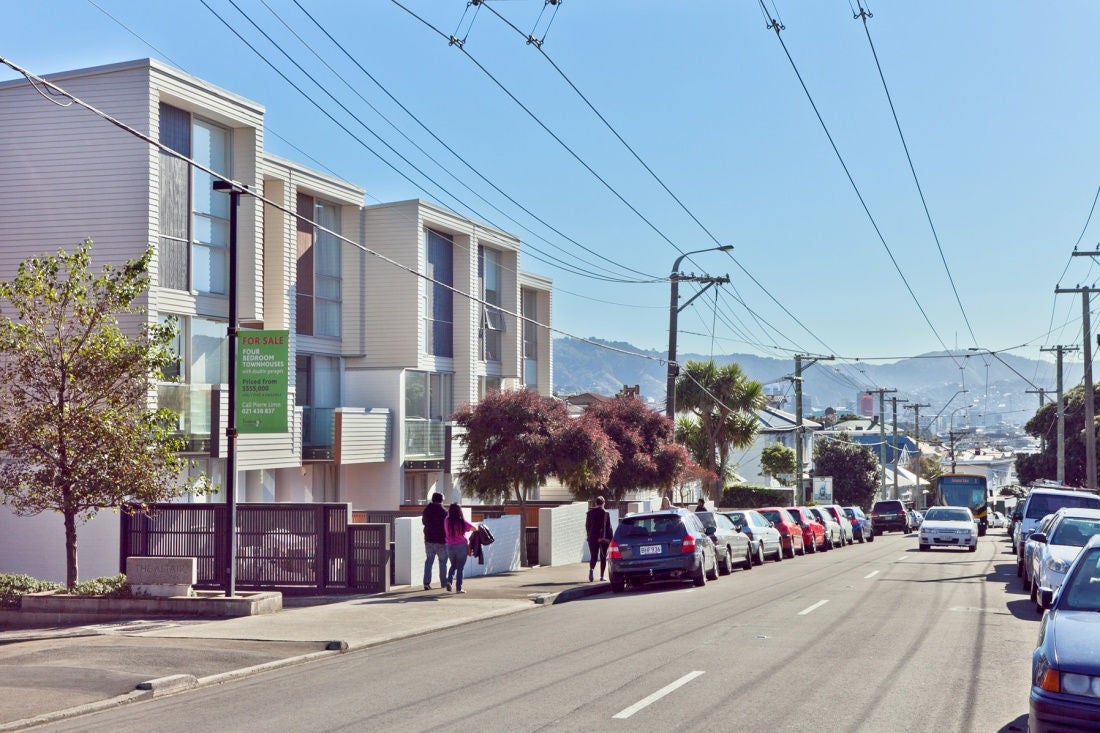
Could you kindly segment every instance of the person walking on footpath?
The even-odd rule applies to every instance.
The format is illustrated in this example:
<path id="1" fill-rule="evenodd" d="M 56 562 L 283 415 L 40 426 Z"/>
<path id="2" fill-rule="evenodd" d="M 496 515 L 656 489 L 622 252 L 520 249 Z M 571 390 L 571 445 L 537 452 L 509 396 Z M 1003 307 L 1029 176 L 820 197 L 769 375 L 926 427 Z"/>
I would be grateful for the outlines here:
<path id="1" fill-rule="evenodd" d="M 466 592 L 463 588 L 463 572 L 468 554 L 468 534 L 477 528 L 466 520 L 458 502 L 450 504 L 444 525 L 447 553 L 451 565 L 444 586 L 446 590 L 461 594 Z"/>
<path id="2" fill-rule="evenodd" d="M 705 499 L 700 498 L 697 503 L 695 510 L 696 512 L 705 511 L 707 510 Z"/>
<path id="3" fill-rule="evenodd" d="M 425 546 L 425 561 L 423 575 L 423 582 L 424 590 L 431 590 L 431 574 L 433 562 L 438 558 L 440 587 L 446 584 L 448 558 L 447 554 L 446 537 L 444 524 L 447 517 L 447 511 L 442 504 L 444 498 L 442 494 L 434 491 L 431 502 L 423 509 L 422 518 Z"/>
<path id="4" fill-rule="evenodd" d="M 613 534 L 609 512 L 604 508 L 605 500 L 603 496 L 598 496 L 595 501 L 595 506 L 588 510 L 586 517 L 586 532 L 590 555 L 590 567 L 588 577 L 589 583 L 594 580 L 594 569 L 598 558 L 600 565 L 600 580 L 604 582 L 608 547 L 611 541 Z"/>

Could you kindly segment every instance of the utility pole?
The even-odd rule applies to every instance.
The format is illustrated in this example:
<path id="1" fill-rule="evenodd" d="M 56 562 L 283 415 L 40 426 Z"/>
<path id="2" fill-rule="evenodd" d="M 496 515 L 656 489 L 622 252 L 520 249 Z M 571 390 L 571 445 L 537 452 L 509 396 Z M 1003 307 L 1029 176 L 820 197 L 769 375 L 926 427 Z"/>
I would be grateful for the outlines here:
<path id="1" fill-rule="evenodd" d="M 1059 484 L 1065 484 L 1065 423 L 1063 381 L 1063 354 L 1067 351 L 1076 351 L 1077 347 L 1059 345 L 1051 348 L 1042 348 L 1041 351 L 1056 351 L 1057 357 L 1056 391 L 1057 397 L 1056 407 L 1057 411 L 1057 480 Z"/>
<path id="2" fill-rule="evenodd" d="M 892 448 L 894 461 L 893 482 L 893 498 L 896 499 L 900 498 L 898 488 L 898 459 L 899 455 L 898 444 L 898 436 L 897 407 L 899 402 L 908 402 L 908 399 L 900 399 L 895 396 L 891 397 L 893 422 L 893 443 Z"/>
<path id="3" fill-rule="evenodd" d="M 880 427 L 880 456 L 881 478 L 881 496 L 885 499 L 889 498 L 887 493 L 886 476 L 885 472 L 886 468 L 886 456 L 885 452 L 886 444 L 886 438 L 884 417 L 885 409 L 885 394 L 898 392 L 896 389 L 890 389 L 881 388 L 874 390 L 867 390 L 866 394 L 871 395 L 877 393 L 879 397 L 879 407 L 878 411 Z"/>
<path id="4" fill-rule="evenodd" d="M 1045 397 L 1047 390 L 1040 388 L 1033 390 L 1025 390 L 1025 393 L 1032 394 L 1039 394 L 1039 407 L 1042 408 L 1045 403 Z M 1041 437 L 1041 451 L 1046 452 L 1047 444 L 1046 434 L 1044 433 Z"/>
<path id="5" fill-rule="evenodd" d="M 917 472 L 916 470 L 917 481 L 916 490 L 920 491 L 922 476 L 922 453 L 920 443 L 920 425 L 919 418 L 920 408 L 931 406 L 926 403 L 913 403 L 903 406 L 907 409 L 913 409 L 914 413 L 915 435 L 915 439 L 917 450 Z M 917 498 L 914 494 L 914 508 L 918 507 Z"/>
<path id="6" fill-rule="evenodd" d="M 793 380 L 795 391 L 795 422 L 796 428 L 795 451 L 796 475 L 797 479 L 795 501 L 798 506 L 804 505 L 805 489 L 803 477 L 804 457 L 804 451 L 803 447 L 805 430 L 803 417 L 802 384 L 803 359 L 811 360 L 804 366 L 808 367 L 822 360 L 834 360 L 835 356 L 814 356 L 807 354 L 796 354 Z"/>
<path id="7" fill-rule="evenodd" d="M 733 245 L 723 245 L 718 247 L 703 249 L 684 253 L 675 260 L 670 277 L 671 288 L 670 299 L 668 363 L 666 381 L 666 415 L 674 421 L 676 412 L 675 383 L 680 369 L 676 361 L 678 321 L 678 313 L 713 285 L 717 283 L 729 283 L 728 275 L 721 277 L 699 276 L 692 274 L 680 274 L 679 269 L 680 263 L 687 256 L 704 252 L 715 251 L 727 252 L 733 249 Z M 707 284 L 683 304 L 679 305 L 678 285 L 680 281 L 701 282 Z"/>
<path id="8" fill-rule="evenodd" d="M 1086 488 L 1094 492 L 1097 487 L 1096 441 L 1094 397 L 1094 387 L 1092 369 L 1092 336 L 1090 320 L 1090 296 L 1094 289 L 1085 286 L 1069 289 L 1056 288 L 1056 294 L 1071 293 L 1080 293 L 1082 297 L 1082 335 L 1084 370 L 1084 406 L 1085 416 L 1084 425 L 1086 460 Z M 1084 252 L 1073 251 L 1072 256 L 1100 256 L 1100 251 Z"/>

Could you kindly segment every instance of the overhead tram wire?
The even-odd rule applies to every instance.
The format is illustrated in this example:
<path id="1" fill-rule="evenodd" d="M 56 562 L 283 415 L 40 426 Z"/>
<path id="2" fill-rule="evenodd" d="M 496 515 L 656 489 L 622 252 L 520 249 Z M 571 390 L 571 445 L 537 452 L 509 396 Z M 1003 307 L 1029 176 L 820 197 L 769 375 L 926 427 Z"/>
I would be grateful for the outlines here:
<path id="1" fill-rule="evenodd" d="M 472 302 L 493 307 L 506 315 L 516 318 L 518 322 L 531 323 L 546 330 L 605 350 L 667 365 L 669 360 L 612 346 L 579 336 L 502 307 L 418 271 L 322 225 L 304 216 L 279 202 L 265 197 L 258 191 L 248 190 L 248 196 L 287 215 L 293 219 L 306 223 L 348 245 L 396 269 L 425 281 L 445 288 L 451 292 Z M 70 100 L 74 104 L 126 133 L 130 134 L 161 152 L 182 161 L 216 179 L 231 184 L 236 184 L 233 180 L 173 149 L 77 97 L 59 86 L 0 56 L 0 64 L 7 66 L 24 77 L 36 88 L 46 88 Z"/>
<path id="2" fill-rule="evenodd" d="M 615 266 L 645 278 L 653 278 L 653 275 L 637 270 L 603 255 L 566 234 L 519 202 L 489 179 L 431 129 L 425 123 L 394 95 L 372 74 L 297 0 L 293 0 L 295 4 L 308 19 L 382 92 L 403 111 L 423 130 L 474 174 L 511 203 L 554 233 L 583 250 Z M 289 25 L 272 9 L 271 13 L 290 29 Z"/>
<path id="3" fill-rule="evenodd" d="M 454 194 L 404 156 L 366 124 L 296 61 L 245 13 L 239 7 L 234 0 L 228 0 L 239 13 L 298 69 L 347 114 L 402 161 L 462 207 L 478 216 L 491 225 L 503 229 L 486 216 Z M 353 133 L 274 65 L 267 56 L 261 53 L 215 10 L 204 0 L 199 1 L 255 54 L 284 80 L 349 135 L 407 181 L 421 190 L 426 190 L 367 144 L 363 139 Z M 531 257 L 550 265 L 578 275 L 608 282 L 639 284 L 640 280 L 606 276 L 583 270 L 529 244 Z M 658 282 L 662 280 L 654 279 L 645 282 Z"/>
<path id="4" fill-rule="evenodd" d="M 870 34 L 867 21 L 872 14 L 863 7 L 863 0 L 856 0 L 859 11 L 853 18 L 861 19 L 865 33 L 895 124 L 925 214 L 939 254 L 958 306 L 974 345 L 978 345 L 978 340 L 961 299 L 954 277 L 946 259 L 942 245 L 935 226 L 904 134 L 900 122 L 874 43 Z"/>
<path id="5" fill-rule="evenodd" d="M 936 329 L 912 288 L 885 239 L 877 222 L 871 213 L 864 197 L 853 177 L 809 90 L 782 37 L 781 32 L 786 27 L 770 16 L 762 0 L 757 0 L 767 22 L 766 28 L 773 31 L 783 50 L 836 156 L 866 215 L 915 305 L 933 334 L 945 351 L 951 351 Z M 964 366 L 956 360 L 956 364 L 960 369 Z"/>

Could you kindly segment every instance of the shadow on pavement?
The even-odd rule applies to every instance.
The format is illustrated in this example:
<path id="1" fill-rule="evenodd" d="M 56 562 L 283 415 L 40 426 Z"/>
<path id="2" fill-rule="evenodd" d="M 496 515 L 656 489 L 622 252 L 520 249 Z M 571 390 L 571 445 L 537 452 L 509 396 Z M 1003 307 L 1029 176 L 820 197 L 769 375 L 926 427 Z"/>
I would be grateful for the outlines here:
<path id="1" fill-rule="evenodd" d="M 1024 714 L 1006 724 L 997 730 L 997 733 L 1025 733 L 1028 729 L 1028 715 Z"/>
<path id="2" fill-rule="evenodd" d="M 1035 603 L 1027 597 L 1021 599 L 1010 601 L 1006 604 L 1007 609 L 1018 619 L 1030 621 L 1039 621 L 1041 616 L 1036 610 Z"/>

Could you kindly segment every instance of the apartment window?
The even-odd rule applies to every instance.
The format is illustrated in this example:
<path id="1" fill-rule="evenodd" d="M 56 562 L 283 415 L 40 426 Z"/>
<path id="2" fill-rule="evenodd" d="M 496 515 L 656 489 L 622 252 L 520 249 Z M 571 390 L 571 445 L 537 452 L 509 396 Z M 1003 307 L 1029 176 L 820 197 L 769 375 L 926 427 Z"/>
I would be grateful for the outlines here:
<path id="1" fill-rule="evenodd" d="M 297 334 L 339 338 L 341 334 L 342 286 L 341 275 L 341 247 L 339 219 L 340 207 L 299 192 L 297 196 Z"/>
<path id="2" fill-rule="evenodd" d="M 500 362 L 505 327 L 504 314 L 501 308 L 503 300 L 502 284 L 503 276 L 500 252 L 479 246 L 478 255 L 479 284 L 483 301 L 480 332 L 481 358 L 488 362 Z"/>
<path id="3" fill-rule="evenodd" d="M 223 295 L 228 292 L 229 195 L 212 189 L 213 176 L 197 168 L 190 170 L 187 162 L 161 151 L 159 188 L 160 244 L 159 283 L 162 287 Z M 222 175 L 228 176 L 230 169 L 230 131 L 170 105 L 160 104 L 160 142 L 169 148 Z"/>
<path id="4" fill-rule="evenodd" d="M 424 328 L 424 352 L 431 355 L 449 358 L 453 357 L 453 272 L 453 240 L 451 236 L 427 229 L 426 234 L 426 276 L 431 279 L 425 283 L 423 308 Z"/>
<path id="5" fill-rule="evenodd" d="M 528 387 L 536 387 L 538 383 L 538 333 L 539 327 L 538 292 L 523 288 L 521 295 L 521 313 L 525 319 L 523 323 L 523 366 L 524 384 Z"/>
<path id="6" fill-rule="evenodd" d="M 319 447 L 332 447 L 334 440 L 335 411 L 340 402 L 340 357 L 305 354 L 297 354 L 296 359 L 296 405 L 303 407 L 303 448 L 308 449 Z"/>
<path id="7" fill-rule="evenodd" d="M 210 400 L 211 386 L 225 384 L 228 379 L 227 336 L 227 322 L 187 316 L 161 316 L 162 324 L 173 318 L 177 324 L 177 334 L 171 346 L 175 360 L 161 372 L 165 381 L 157 385 L 158 406 L 172 409 L 178 416 L 177 430 L 187 435 L 209 437 L 211 427 Z"/>
<path id="8" fill-rule="evenodd" d="M 502 381 L 501 377 L 493 376 L 479 376 L 478 381 L 478 400 L 482 399 L 491 391 L 500 391 L 502 387 Z"/>
<path id="9" fill-rule="evenodd" d="M 417 472 L 407 471 L 404 477 L 404 492 L 403 503 L 408 504 L 427 504 L 428 496 L 429 489 L 435 476 L 424 472 Z"/>
<path id="10" fill-rule="evenodd" d="M 422 419 L 438 421 L 448 420 L 453 412 L 453 374 L 432 372 L 408 371 L 406 375 L 405 404 L 405 419 Z"/>

